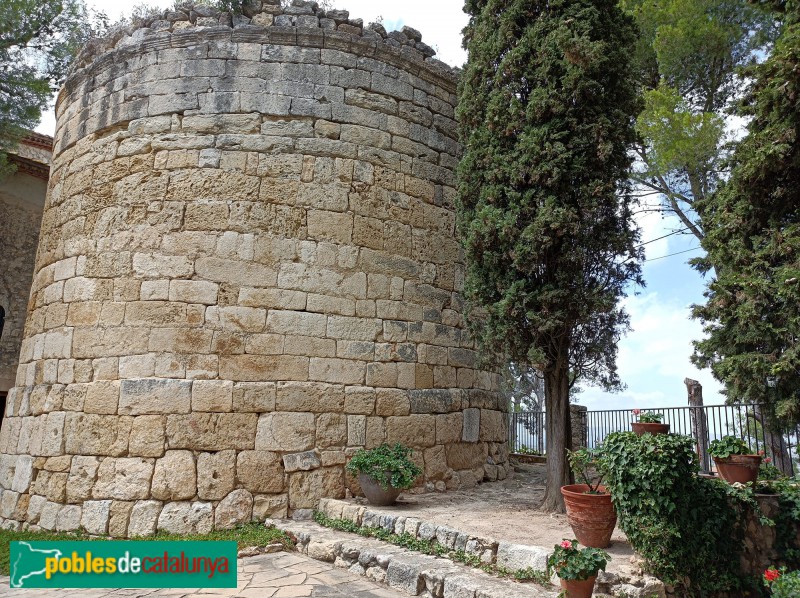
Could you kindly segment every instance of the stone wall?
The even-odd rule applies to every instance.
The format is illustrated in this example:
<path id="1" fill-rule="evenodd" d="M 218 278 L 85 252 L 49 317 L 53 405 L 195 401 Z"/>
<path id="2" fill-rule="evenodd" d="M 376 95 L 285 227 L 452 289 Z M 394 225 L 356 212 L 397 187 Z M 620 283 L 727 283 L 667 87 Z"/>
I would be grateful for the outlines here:
<path id="1" fill-rule="evenodd" d="M 24 140 L 10 157 L 17 171 L 0 181 L 0 305 L 5 313 L 5 321 L 0 339 L 0 393 L 5 393 L 14 385 L 34 266 L 40 224 L 47 186 L 47 173 L 49 169 L 50 151 L 46 148 L 52 145 L 52 139 L 35 134 L 29 139 Z"/>
<path id="2" fill-rule="evenodd" d="M 480 369 L 462 317 L 462 260 L 454 229 L 455 167 L 460 150 L 454 118 L 456 73 L 435 59 L 413 29 L 388 34 L 379 26 L 368 29 L 342 11 L 320 12 L 313 3 L 297 2 L 284 10 L 270 1 L 237 18 L 202 7 L 170 13 L 90 46 L 58 97 L 55 155 L 19 369 L 0 437 L 0 515 L 8 524 L 130 536 L 166 531 L 202 531 L 316 506 L 319 499 L 360 491 L 343 470 L 347 457 L 360 447 L 399 442 L 410 445 L 425 472 L 419 490 L 445 490 L 507 475 L 507 424 L 496 375 Z"/>

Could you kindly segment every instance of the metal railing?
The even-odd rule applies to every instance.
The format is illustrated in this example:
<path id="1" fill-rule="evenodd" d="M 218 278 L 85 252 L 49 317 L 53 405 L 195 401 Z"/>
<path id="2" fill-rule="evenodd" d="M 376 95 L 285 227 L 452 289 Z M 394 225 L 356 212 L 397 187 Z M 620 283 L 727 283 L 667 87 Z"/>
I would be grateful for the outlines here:
<path id="1" fill-rule="evenodd" d="M 670 425 L 670 432 L 690 436 L 695 440 L 702 472 L 713 472 L 713 463 L 707 451 L 711 441 L 727 435 L 737 436 L 745 440 L 754 454 L 763 450 L 773 461 L 774 465 L 790 476 L 800 472 L 798 448 L 800 441 L 800 429 L 796 428 L 786 432 L 771 432 L 761 413 L 761 405 L 744 404 L 740 405 L 719 405 L 646 409 L 648 411 L 662 414 L 662 422 Z M 605 410 L 584 412 L 577 423 L 573 418 L 573 427 L 577 424 L 583 427 L 583 433 L 577 436 L 573 429 L 573 437 L 582 436 L 588 448 L 598 447 L 609 433 L 631 430 L 631 424 L 638 420 L 632 411 L 628 410 Z M 510 413 L 510 447 L 513 452 L 545 452 L 546 441 L 545 412 Z"/>

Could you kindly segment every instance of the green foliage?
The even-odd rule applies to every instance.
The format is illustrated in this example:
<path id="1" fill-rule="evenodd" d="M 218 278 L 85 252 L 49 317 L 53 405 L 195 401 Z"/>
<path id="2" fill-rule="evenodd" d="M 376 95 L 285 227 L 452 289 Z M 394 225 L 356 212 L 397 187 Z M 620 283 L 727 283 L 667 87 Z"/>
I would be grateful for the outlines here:
<path id="1" fill-rule="evenodd" d="M 764 585 L 770 589 L 772 598 L 795 598 L 800 595 L 800 571 L 789 571 L 784 567 L 778 571 L 774 568 L 768 569 L 764 574 Z"/>
<path id="2" fill-rule="evenodd" d="M 775 517 L 776 547 L 783 563 L 794 569 L 800 568 L 800 543 L 795 529 L 800 519 L 800 487 L 795 479 L 784 479 L 772 480 L 766 485 L 767 491 L 777 494 L 779 507 Z"/>
<path id="3" fill-rule="evenodd" d="M 759 468 L 758 480 L 768 482 L 774 481 L 786 478 L 782 471 L 773 464 L 770 458 L 763 458 Z"/>
<path id="4" fill-rule="evenodd" d="M 634 56 L 633 72 L 644 91 L 645 106 L 637 120 L 636 129 L 640 136 L 637 151 L 638 159 L 634 179 L 648 195 L 654 191 L 662 195 L 664 212 L 676 214 L 693 235 L 702 238 L 705 226 L 694 213 L 695 202 L 705 199 L 718 183 L 725 153 L 724 117 L 737 97 L 742 82 L 736 71 L 752 60 L 757 52 L 765 53 L 774 34 L 774 22 L 769 13 L 747 0 L 622 0 L 621 6 L 634 17 L 641 33 Z"/>
<path id="5" fill-rule="evenodd" d="M 710 443 L 708 453 L 713 457 L 726 459 L 732 455 L 747 455 L 752 454 L 751 449 L 743 439 L 731 435 L 727 435 L 720 439 L 715 439 Z"/>
<path id="6" fill-rule="evenodd" d="M 600 549 L 587 547 L 580 550 L 577 540 L 564 540 L 561 544 L 555 545 L 554 552 L 547 558 L 548 570 L 555 570 L 560 578 L 566 580 L 585 580 L 597 574 L 599 570 L 605 571 L 606 564 L 610 558 L 606 552 Z"/>
<path id="7" fill-rule="evenodd" d="M 697 477 L 699 466 L 692 439 L 681 435 L 644 435 L 640 437 L 631 432 L 609 434 L 604 444 L 604 465 L 608 487 L 619 517 L 620 525 L 636 552 L 644 558 L 648 570 L 668 583 L 678 585 L 687 597 L 742 588 L 738 565 L 743 535 L 742 525 L 745 509 L 758 508 L 751 490 L 735 488 L 721 481 Z"/>
<path id="8" fill-rule="evenodd" d="M 90 15 L 82 0 L 4 0 L 0 5 L 0 20 L 7 25 L 0 28 L 0 174 L 6 165 L 6 153 L 14 147 L 26 130 L 34 128 L 53 93 L 64 80 L 70 63 L 84 42 L 97 30 L 105 27 L 104 15 Z"/>
<path id="9" fill-rule="evenodd" d="M 601 494 L 599 487 L 602 482 L 602 475 L 596 475 L 598 466 L 602 457 L 602 452 L 598 449 L 588 449 L 584 448 L 573 451 L 568 451 L 568 459 L 572 472 L 581 482 L 589 487 L 588 494 Z"/>
<path id="10" fill-rule="evenodd" d="M 265 546 L 269 544 L 280 543 L 288 550 L 293 548 L 293 542 L 285 533 L 274 527 L 266 527 L 263 523 L 251 522 L 230 530 L 217 530 L 204 534 L 181 535 L 168 533 L 161 531 L 152 536 L 136 537 L 137 541 L 237 541 L 239 549 L 255 546 Z M 107 541 L 111 538 L 91 536 L 81 532 L 16 531 L 0 529 L 0 574 L 9 575 L 9 542 L 16 541 Z"/>
<path id="11" fill-rule="evenodd" d="M 709 231 L 702 244 L 708 255 L 697 264 L 703 270 L 715 269 L 717 275 L 708 286 L 705 305 L 694 306 L 693 315 L 702 321 L 707 338 L 695 344 L 694 362 L 701 367 L 710 367 L 715 377 L 724 384 L 729 401 L 763 403 L 773 431 L 800 422 L 800 331 L 800 143 L 797 138 L 800 122 L 797 100 L 800 94 L 800 8 L 795 1 L 785 2 L 784 27 L 771 55 L 765 62 L 749 71 L 754 83 L 739 111 L 739 116 L 752 117 L 746 137 L 739 143 L 731 160 L 731 177 L 710 200 L 700 203 L 698 208 Z"/>
<path id="12" fill-rule="evenodd" d="M 663 419 L 663 414 L 661 413 L 649 411 L 645 411 L 638 415 L 638 421 L 642 423 L 661 423 L 662 417 Z"/>
<path id="13" fill-rule="evenodd" d="M 390 486 L 399 489 L 409 489 L 423 471 L 409 458 L 413 450 L 398 443 L 393 448 L 385 443 L 371 450 L 360 449 L 352 458 L 346 466 L 346 470 L 354 474 L 362 473 L 370 476 L 376 480 L 385 491 Z"/>
<path id="14" fill-rule="evenodd" d="M 636 89 L 628 73 L 634 38 L 633 24 L 611 0 L 467 0 L 465 9 L 471 17 L 464 36 L 470 56 L 459 82 L 458 121 L 465 152 L 458 169 L 457 223 L 466 254 L 465 291 L 479 309 L 469 319 L 473 334 L 486 355 L 497 355 L 537 368 L 545 379 L 546 408 L 550 419 L 546 452 L 555 460 L 547 470 L 559 479 L 549 479 L 545 505 L 554 508 L 558 488 L 569 476 L 564 451 L 569 434 L 568 407 L 570 385 L 579 380 L 614 390 L 621 385 L 616 369 L 617 342 L 629 321 L 619 302 L 629 284 L 641 281 L 626 185 L 630 163 L 628 149 L 634 138 L 632 119 L 638 110 Z"/>

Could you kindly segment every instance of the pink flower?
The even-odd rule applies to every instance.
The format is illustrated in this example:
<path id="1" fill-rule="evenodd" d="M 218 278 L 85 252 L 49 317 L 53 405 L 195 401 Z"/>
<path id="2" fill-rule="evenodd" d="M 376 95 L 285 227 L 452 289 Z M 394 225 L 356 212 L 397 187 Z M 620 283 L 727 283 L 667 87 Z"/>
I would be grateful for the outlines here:
<path id="1" fill-rule="evenodd" d="M 763 459 L 763 462 L 766 464 L 770 464 L 772 461 L 773 460 L 769 457 L 767 457 Z"/>
<path id="2" fill-rule="evenodd" d="M 763 456 L 764 454 L 765 456 L 765 452 L 763 449 L 758 451 L 758 454 Z"/>
<path id="3" fill-rule="evenodd" d="M 633 415 L 639 416 L 641 412 L 641 410 L 639 409 L 633 409 L 632 411 Z"/>
<path id="4" fill-rule="evenodd" d="M 568 540 L 563 540 L 560 544 L 561 547 L 568 549 L 572 548 L 572 543 Z"/>

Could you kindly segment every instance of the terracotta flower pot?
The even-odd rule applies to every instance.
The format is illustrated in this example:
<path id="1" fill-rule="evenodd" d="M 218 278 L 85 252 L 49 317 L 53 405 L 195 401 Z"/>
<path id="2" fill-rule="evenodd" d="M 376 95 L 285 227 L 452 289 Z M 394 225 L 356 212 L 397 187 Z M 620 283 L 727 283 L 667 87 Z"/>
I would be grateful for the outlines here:
<path id="1" fill-rule="evenodd" d="M 654 435 L 657 434 L 668 434 L 670 429 L 670 424 L 655 423 L 633 422 L 632 427 L 633 432 L 640 436 L 641 436 L 646 432 Z"/>
<path id="2" fill-rule="evenodd" d="M 566 594 L 566 598 L 591 598 L 597 576 L 596 575 L 584 580 L 568 580 L 560 579 L 560 584 L 562 589 Z"/>
<path id="3" fill-rule="evenodd" d="M 369 503 L 376 506 L 388 506 L 393 505 L 400 494 L 403 491 L 390 485 L 385 489 L 371 476 L 361 473 L 358 476 L 360 486 Z"/>
<path id="4" fill-rule="evenodd" d="M 599 490 L 605 494 L 587 494 L 589 487 L 584 484 L 575 484 L 561 487 L 561 491 L 564 498 L 568 520 L 579 543 L 587 547 L 602 548 L 609 546 L 611 537 L 617 520 L 617 516 L 611 501 L 611 496 L 602 485 Z"/>
<path id="5" fill-rule="evenodd" d="M 713 457 L 719 476 L 726 481 L 730 483 L 744 483 L 757 481 L 762 455 L 731 455 L 727 458 L 723 458 Z"/>

